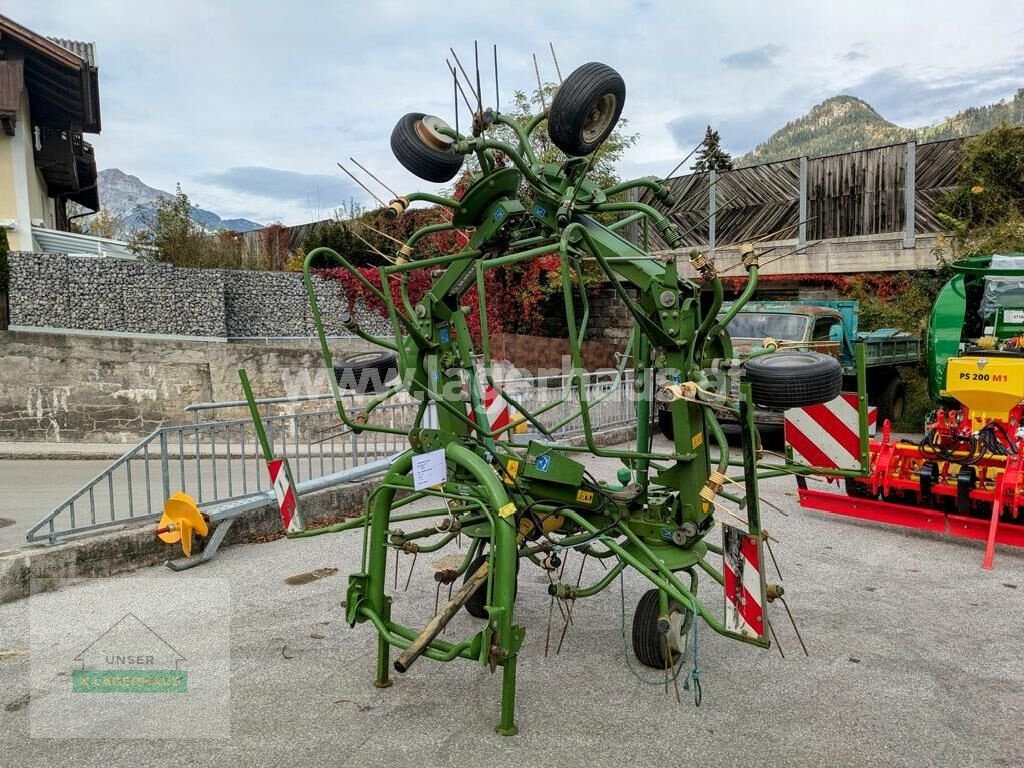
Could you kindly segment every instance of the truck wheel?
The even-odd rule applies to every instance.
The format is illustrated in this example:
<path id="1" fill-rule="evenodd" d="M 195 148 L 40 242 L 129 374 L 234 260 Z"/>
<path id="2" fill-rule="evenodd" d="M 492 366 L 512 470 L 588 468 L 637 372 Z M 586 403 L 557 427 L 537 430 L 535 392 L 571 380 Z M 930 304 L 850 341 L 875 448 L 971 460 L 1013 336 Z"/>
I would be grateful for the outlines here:
<path id="1" fill-rule="evenodd" d="M 660 433 L 669 440 L 674 440 L 674 432 L 671 413 L 670 411 L 662 410 L 658 410 L 657 415 L 658 425 Z"/>
<path id="2" fill-rule="evenodd" d="M 661 632 L 658 627 L 659 611 L 659 590 L 653 589 L 644 593 L 639 601 L 633 618 L 632 629 L 632 648 L 637 659 L 645 666 L 663 670 L 677 662 L 681 654 L 685 652 L 688 633 L 693 619 L 692 611 L 674 601 L 669 602 L 669 624 L 667 633 Z M 668 639 L 668 648 L 666 648 L 666 634 Z"/>
<path id="3" fill-rule="evenodd" d="M 788 351 L 767 354 L 749 359 L 743 366 L 746 378 L 751 385 L 752 399 L 759 406 L 783 410 L 789 408 L 801 407 L 828 402 L 839 396 L 842 386 L 842 367 L 837 359 L 827 355 L 809 351 Z"/>
<path id="4" fill-rule="evenodd" d="M 548 132 L 553 143 L 569 156 L 583 156 L 594 152 L 605 140 L 614 128 L 621 114 L 625 99 L 625 85 L 621 76 L 612 68 L 595 61 L 582 65 L 567 76 L 552 100 L 548 120 Z"/>
<path id="5" fill-rule="evenodd" d="M 334 369 L 338 384 L 340 389 L 351 390 L 360 394 L 371 393 L 382 393 L 385 389 L 385 384 L 398 374 L 396 353 L 387 351 L 375 351 L 350 356 L 335 365 Z"/>
<path id="6" fill-rule="evenodd" d="M 452 138 L 439 133 L 437 127 L 447 125 L 439 118 L 419 113 L 408 113 L 399 120 L 392 132 L 390 142 L 392 152 L 401 165 L 419 178 L 429 182 L 442 183 L 453 179 L 463 165 L 464 157 L 448 150 L 455 143 Z"/>
<path id="7" fill-rule="evenodd" d="M 876 404 L 878 408 L 877 422 L 880 426 L 887 419 L 894 425 L 901 419 L 904 411 L 906 390 L 904 382 L 897 374 L 888 382 L 878 395 Z"/>

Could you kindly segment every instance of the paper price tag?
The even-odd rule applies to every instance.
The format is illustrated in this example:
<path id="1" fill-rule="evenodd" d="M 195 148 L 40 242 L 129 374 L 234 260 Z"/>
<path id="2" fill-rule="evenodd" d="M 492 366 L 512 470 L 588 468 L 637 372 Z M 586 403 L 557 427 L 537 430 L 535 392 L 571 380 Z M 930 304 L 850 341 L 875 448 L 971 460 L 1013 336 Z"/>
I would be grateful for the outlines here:
<path id="1" fill-rule="evenodd" d="M 447 472 L 444 448 L 414 456 L 412 460 L 412 465 L 414 484 L 414 489 L 418 491 L 446 482 L 447 478 Z"/>

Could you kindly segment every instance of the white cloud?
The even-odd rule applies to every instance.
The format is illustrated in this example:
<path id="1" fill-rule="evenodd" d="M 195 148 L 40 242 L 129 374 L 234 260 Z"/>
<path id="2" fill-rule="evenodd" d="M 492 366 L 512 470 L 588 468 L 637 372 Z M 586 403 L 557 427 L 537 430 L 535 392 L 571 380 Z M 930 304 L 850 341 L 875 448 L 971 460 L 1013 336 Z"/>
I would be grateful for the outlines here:
<path id="1" fill-rule="evenodd" d="M 4 14 L 42 34 L 97 42 L 104 130 L 94 141 L 101 167 L 119 167 L 155 187 L 172 190 L 176 181 L 218 214 L 294 223 L 309 220 L 315 207 L 302 200 L 302 179 L 347 183 L 334 164 L 352 155 L 399 190 L 430 189 L 403 171 L 390 155 L 388 139 L 396 118 L 411 110 L 452 115 L 451 82 L 443 61 L 451 44 L 469 66 L 474 38 L 481 40 L 485 99 L 493 103 L 491 42 L 498 41 L 502 100 L 507 105 L 513 88 L 531 88 L 534 80 L 530 51 L 537 51 L 546 80 L 555 77 L 546 44 L 555 42 L 563 74 L 586 61 L 601 60 L 619 69 L 627 83 L 626 115 L 642 137 L 623 162 L 622 172 L 665 173 L 698 139 L 705 123 L 717 124 L 727 147 L 741 152 L 823 98 L 862 84 L 861 96 L 891 119 L 938 120 L 950 111 L 1013 92 L 1021 73 L 1007 68 L 1022 56 L 1018 36 L 1002 32 L 1024 26 L 1024 3 L 974 0 L 969 14 L 954 0 L 869 0 L 825 3 L 815 0 L 770 4 L 745 0 L 713 5 L 650 0 L 622 3 L 523 1 L 515 5 L 515 18 L 497 22 L 487 13 L 456 18 L 453 8 L 386 0 L 372 3 L 282 3 L 275 0 L 204 2 L 200 0 L 100 0 L 87 4 L 74 0 L 6 0 Z M 237 168 L 286 172 L 300 187 L 284 197 L 271 172 L 242 179 Z M 736 68 L 736 53 L 760 51 L 771 66 Z M 982 87 L 987 70 L 999 74 L 994 88 Z M 964 78 L 972 87 L 955 89 Z"/>

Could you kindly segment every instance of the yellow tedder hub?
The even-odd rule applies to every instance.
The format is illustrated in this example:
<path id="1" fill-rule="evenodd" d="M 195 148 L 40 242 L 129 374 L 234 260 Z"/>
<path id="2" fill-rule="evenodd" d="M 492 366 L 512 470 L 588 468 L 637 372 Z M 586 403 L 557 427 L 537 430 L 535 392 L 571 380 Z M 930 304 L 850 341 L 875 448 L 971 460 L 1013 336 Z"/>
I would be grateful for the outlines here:
<path id="1" fill-rule="evenodd" d="M 193 535 L 206 536 L 208 532 L 208 526 L 194 499 L 189 495 L 183 492 L 176 492 L 167 499 L 156 533 L 163 542 L 169 544 L 180 542 L 184 556 L 189 557 L 191 553 Z"/>
<path id="2" fill-rule="evenodd" d="M 970 356 L 949 359 L 947 371 L 947 393 L 968 408 L 975 423 L 981 426 L 993 420 L 1005 420 L 1007 416 L 1024 398 L 1024 359 L 980 356 Z"/>

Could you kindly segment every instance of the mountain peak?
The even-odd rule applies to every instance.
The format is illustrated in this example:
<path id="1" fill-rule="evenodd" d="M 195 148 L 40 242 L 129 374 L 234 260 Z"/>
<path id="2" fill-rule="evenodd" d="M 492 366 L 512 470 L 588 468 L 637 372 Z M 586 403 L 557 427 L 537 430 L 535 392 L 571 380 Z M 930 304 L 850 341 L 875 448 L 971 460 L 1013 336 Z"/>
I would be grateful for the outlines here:
<path id="1" fill-rule="evenodd" d="M 931 141 L 974 135 L 1001 124 L 1024 125 L 1024 89 L 1020 89 L 1014 97 L 986 106 L 969 108 L 936 125 L 914 129 L 901 127 L 885 119 L 867 102 L 853 95 L 844 94 L 831 97 L 814 106 L 804 115 L 788 123 L 747 154 L 737 159 L 736 166 L 741 167 L 759 163 L 774 162 L 802 156 L 816 157 L 912 140 Z"/>
<path id="2" fill-rule="evenodd" d="M 98 188 L 101 206 L 120 220 L 126 233 L 145 228 L 152 221 L 157 202 L 161 199 L 173 197 L 171 193 L 147 185 L 141 179 L 118 168 L 102 169 L 98 174 Z M 262 228 L 261 224 L 240 218 L 224 220 L 216 213 L 192 206 L 191 217 L 207 230 L 228 230 L 243 232 Z M 82 222 L 87 226 L 91 217 Z"/>
<path id="3" fill-rule="evenodd" d="M 806 117 L 816 117 L 820 119 L 829 119 L 834 120 L 847 118 L 851 115 L 860 114 L 884 121 L 877 111 L 865 101 L 852 95 L 841 94 L 827 99 L 811 108 Z"/>
<path id="4" fill-rule="evenodd" d="M 811 108 L 806 114 L 788 123 L 749 153 L 738 160 L 738 166 L 781 160 L 803 155 L 819 156 L 835 152 L 855 150 L 905 140 L 906 130 L 886 120 L 864 100 L 851 95 L 838 95 L 829 98 Z"/>

